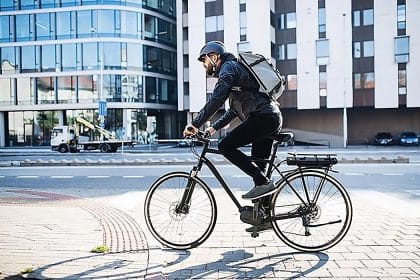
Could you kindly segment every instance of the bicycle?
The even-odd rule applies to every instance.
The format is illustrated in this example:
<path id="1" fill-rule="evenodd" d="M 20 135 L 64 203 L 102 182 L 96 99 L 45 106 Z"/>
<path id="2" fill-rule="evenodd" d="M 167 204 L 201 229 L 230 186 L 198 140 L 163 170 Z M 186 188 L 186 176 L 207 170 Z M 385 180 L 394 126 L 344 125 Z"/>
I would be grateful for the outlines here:
<path id="1" fill-rule="evenodd" d="M 333 166 L 338 162 L 335 154 L 297 154 L 289 153 L 285 160 L 278 162 L 276 154 L 279 145 L 290 140 L 294 135 L 290 133 L 280 133 L 271 137 L 274 139 L 271 156 L 267 159 L 252 159 L 256 161 L 268 162 L 267 177 L 270 178 L 275 170 L 281 178 L 275 182 L 277 188 L 276 192 L 270 195 L 270 205 L 268 209 L 261 207 L 262 198 L 252 201 L 254 206 L 242 206 L 214 165 L 206 156 L 207 153 L 220 154 L 217 149 L 210 148 L 210 139 L 201 131 L 192 137 L 193 143 L 198 142 L 204 144 L 200 155 L 193 144 L 192 152 L 198 157 L 198 161 L 189 172 L 172 172 L 164 175 L 157 179 L 150 188 L 145 199 L 144 210 L 146 223 L 153 236 L 162 244 L 174 249 L 188 249 L 196 247 L 203 243 L 211 234 L 215 227 L 217 216 L 217 210 L 215 198 L 210 188 L 198 175 L 204 164 L 206 165 L 239 210 L 241 221 L 257 226 L 267 222 L 271 222 L 272 228 L 277 236 L 287 245 L 299 251 L 314 252 L 325 250 L 331 248 L 343 239 L 350 227 L 353 212 L 350 198 L 343 185 L 329 174 Z M 280 170 L 280 165 L 285 163 L 293 168 L 288 170 Z M 255 238 L 259 235 L 255 226 L 251 236 Z"/>

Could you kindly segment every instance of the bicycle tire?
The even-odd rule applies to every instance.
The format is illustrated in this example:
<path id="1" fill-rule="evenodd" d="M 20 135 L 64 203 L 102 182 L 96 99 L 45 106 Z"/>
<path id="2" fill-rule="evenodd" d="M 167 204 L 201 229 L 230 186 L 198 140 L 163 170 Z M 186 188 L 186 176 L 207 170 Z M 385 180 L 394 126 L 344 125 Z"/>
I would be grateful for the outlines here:
<path id="1" fill-rule="evenodd" d="M 144 208 L 144 213 L 147 226 L 152 234 L 161 244 L 174 249 L 190 249 L 198 246 L 204 242 L 211 234 L 215 227 L 217 216 L 217 207 L 214 196 L 207 184 L 198 177 L 193 177 L 195 185 L 191 200 L 190 208 L 188 213 L 184 215 L 176 214 L 174 210 L 176 205 L 180 201 L 190 176 L 187 172 L 173 172 L 164 175 L 157 179 L 148 191 L 145 201 Z"/>
<path id="2" fill-rule="evenodd" d="M 309 214 L 303 214 L 295 218 L 272 220 L 273 228 L 278 237 L 287 245 L 299 251 L 312 252 L 316 252 L 326 250 L 334 246 L 344 238 L 350 227 L 352 219 L 353 213 L 351 201 L 349 196 L 342 184 L 328 174 L 314 169 L 305 170 L 293 173 L 287 176 L 285 180 L 280 181 L 277 192 L 273 196 L 271 202 L 271 216 L 274 217 L 291 212 L 295 213 L 299 207 L 304 207 L 304 203 L 297 197 L 297 192 L 303 200 L 307 202 L 307 197 L 302 186 L 306 183 L 309 199 L 313 200 L 316 187 L 324 180 L 319 198 Z M 303 225 L 303 219 L 309 221 L 310 228 Z M 291 186 L 295 189 L 296 194 L 292 189 Z M 309 230 L 307 235 L 306 229 Z"/>

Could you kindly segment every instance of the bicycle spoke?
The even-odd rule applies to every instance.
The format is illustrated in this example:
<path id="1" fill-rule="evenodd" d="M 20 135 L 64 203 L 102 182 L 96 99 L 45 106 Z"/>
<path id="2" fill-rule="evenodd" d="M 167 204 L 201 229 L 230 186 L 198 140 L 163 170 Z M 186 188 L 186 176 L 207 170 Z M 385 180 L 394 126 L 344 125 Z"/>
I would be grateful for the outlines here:
<path id="1" fill-rule="evenodd" d="M 209 236 L 214 227 L 215 221 L 215 206 L 214 199 L 208 188 L 202 183 L 196 179 L 191 186 L 189 200 L 187 201 L 188 205 L 181 206 L 182 212 L 177 212 L 176 210 L 184 195 L 188 183 L 190 179 L 188 174 L 184 173 L 175 173 L 167 176 L 152 187 L 147 196 L 145 206 L 146 221 L 149 228 L 155 237 L 164 244 L 174 248 L 189 248 L 197 246 Z"/>
<path id="2" fill-rule="evenodd" d="M 274 198 L 274 206 L 272 210 L 272 217 L 283 217 L 282 219 L 274 221 L 274 229 L 277 235 L 288 245 L 299 250 L 308 251 L 316 251 L 331 247 L 342 239 L 346 233 L 350 225 L 351 217 L 351 207 L 350 202 L 342 186 L 337 183 L 323 173 L 315 171 L 304 171 L 301 173 L 296 173 L 288 178 L 288 183 L 284 183 L 280 186 L 279 191 Z M 305 187 L 311 204 L 306 205 L 300 200 L 306 196 Z M 289 215 L 295 215 L 301 213 L 299 218 L 293 218 L 283 219 Z M 317 201 L 313 201 L 316 195 L 318 196 Z"/>

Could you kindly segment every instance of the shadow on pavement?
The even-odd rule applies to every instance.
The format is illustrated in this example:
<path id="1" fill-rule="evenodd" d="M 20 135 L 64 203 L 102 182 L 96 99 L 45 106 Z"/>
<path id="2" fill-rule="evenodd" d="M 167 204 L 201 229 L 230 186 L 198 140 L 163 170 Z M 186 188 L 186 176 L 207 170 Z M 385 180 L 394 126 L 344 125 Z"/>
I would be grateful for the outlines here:
<path id="1" fill-rule="evenodd" d="M 198 279 L 207 278 L 214 274 L 214 278 L 244 279 L 243 278 L 251 279 L 260 278 L 266 276 L 272 275 L 275 271 L 289 273 L 288 279 L 293 279 L 301 277 L 320 268 L 328 262 L 329 258 L 327 254 L 323 253 L 308 253 L 300 252 L 284 253 L 272 255 L 255 259 L 251 259 L 254 255 L 242 249 L 221 253 L 222 257 L 216 261 L 183 268 L 166 274 L 167 279 Z M 285 267 L 284 263 L 294 261 L 293 256 L 307 254 L 317 256 L 319 260 L 316 264 L 309 269 L 301 271 L 299 267 L 292 269 Z M 283 265 L 274 270 L 274 266 L 283 264 Z M 261 265 L 261 261 L 265 263 L 265 265 Z M 171 265 L 175 264 L 175 261 L 170 264 Z"/>
<path id="2" fill-rule="evenodd" d="M 138 267 L 132 259 L 136 259 L 136 254 L 139 251 L 129 251 L 122 253 L 116 253 L 94 254 L 76 258 L 72 258 L 45 265 L 37 268 L 23 277 L 19 275 L 11 275 L 1 279 L 13 280 L 28 279 L 101 279 L 107 278 L 118 279 L 143 279 L 147 277 L 147 279 L 161 279 L 161 272 L 162 264 L 149 265 L 149 261 L 142 267 Z M 188 251 L 182 251 L 172 250 L 178 257 L 171 263 L 180 263 L 192 254 Z M 81 269 L 87 265 L 91 264 L 89 269 Z M 150 248 L 148 251 L 154 250 Z M 156 250 L 161 250 L 156 247 Z"/>

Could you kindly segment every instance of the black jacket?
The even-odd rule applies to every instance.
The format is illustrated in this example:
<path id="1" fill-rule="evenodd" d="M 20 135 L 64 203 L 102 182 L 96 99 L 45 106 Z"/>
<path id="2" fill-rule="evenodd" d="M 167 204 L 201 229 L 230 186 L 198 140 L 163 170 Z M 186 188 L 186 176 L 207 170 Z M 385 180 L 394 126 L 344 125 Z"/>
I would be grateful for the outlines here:
<path id="1" fill-rule="evenodd" d="M 218 79 L 212 94 L 204 107 L 194 119 L 191 124 L 198 128 L 204 124 L 223 104 L 229 98 L 229 108 L 222 117 L 215 122 L 212 126 L 217 130 L 221 129 L 238 116 L 241 121 L 245 121 L 251 113 L 266 114 L 276 114 L 280 115 L 280 110 L 277 102 L 273 101 L 264 93 L 259 92 L 259 85 L 245 67 L 237 61 L 234 54 L 226 53 L 221 57 L 222 61 L 221 65 L 215 74 Z M 240 87 L 242 91 L 235 91 L 231 89 L 236 87 Z"/>

